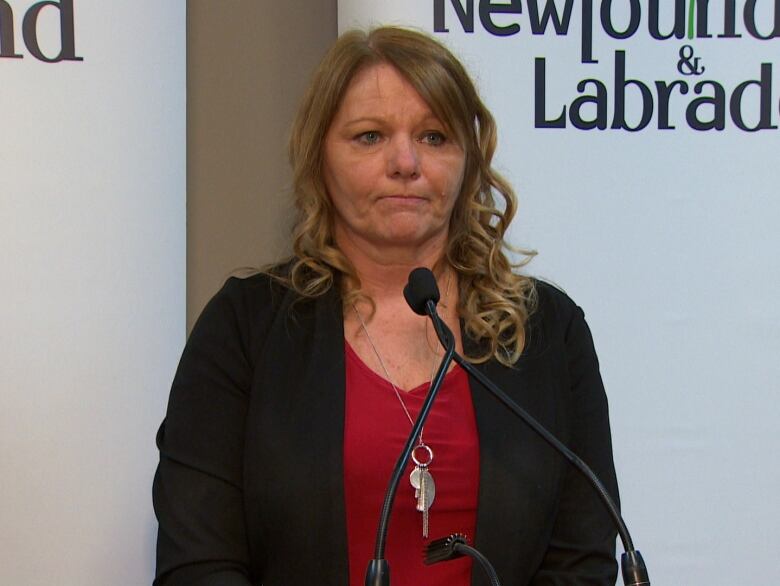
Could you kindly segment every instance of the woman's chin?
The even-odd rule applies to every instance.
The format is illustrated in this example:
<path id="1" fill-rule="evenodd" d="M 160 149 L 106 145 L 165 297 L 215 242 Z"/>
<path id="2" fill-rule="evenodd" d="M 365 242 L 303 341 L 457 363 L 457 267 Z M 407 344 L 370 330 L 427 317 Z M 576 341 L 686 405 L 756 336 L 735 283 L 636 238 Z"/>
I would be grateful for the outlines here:
<path id="1" fill-rule="evenodd" d="M 388 254 L 401 253 L 405 248 L 411 252 L 433 250 L 438 247 L 444 249 L 447 241 L 447 222 L 432 221 L 430 217 L 422 217 L 418 214 L 401 214 L 395 213 L 358 226 L 350 226 L 337 221 L 335 233 L 337 244 L 348 256 L 352 253 L 366 252 L 370 249 L 381 252 L 386 250 Z"/>
<path id="2" fill-rule="evenodd" d="M 443 246 L 446 241 L 446 230 L 436 229 L 430 226 L 422 226 L 418 224 L 412 224 L 404 226 L 394 226 L 392 230 L 384 231 L 377 234 L 378 237 L 376 241 L 379 246 L 384 246 L 390 248 L 409 248 L 414 249 L 425 248 L 440 242 Z"/>

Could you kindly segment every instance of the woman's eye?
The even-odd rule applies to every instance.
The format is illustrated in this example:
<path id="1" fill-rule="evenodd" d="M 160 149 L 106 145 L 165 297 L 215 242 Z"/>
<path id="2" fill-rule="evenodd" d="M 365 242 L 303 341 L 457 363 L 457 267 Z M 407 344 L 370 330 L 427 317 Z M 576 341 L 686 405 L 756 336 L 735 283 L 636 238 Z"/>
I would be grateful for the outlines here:
<path id="1" fill-rule="evenodd" d="M 360 134 L 356 137 L 359 142 L 366 145 L 374 145 L 379 141 L 380 137 L 380 133 L 377 131 L 367 131 Z"/>
<path id="2" fill-rule="evenodd" d="M 421 141 L 433 146 L 439 146 L 443 145 L 446 141 L 446 137 L 440 132 L 436 131 L 430 131 L 423 134 Z"/>

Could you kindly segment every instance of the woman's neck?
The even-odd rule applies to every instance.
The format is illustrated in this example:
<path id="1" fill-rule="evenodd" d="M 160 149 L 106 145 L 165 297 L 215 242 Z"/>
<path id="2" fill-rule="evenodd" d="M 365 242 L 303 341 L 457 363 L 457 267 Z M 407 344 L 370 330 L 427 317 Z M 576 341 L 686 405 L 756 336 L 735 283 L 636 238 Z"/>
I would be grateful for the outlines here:
<path id="1" fill-rule="evenodd" d="M 446 238 L 441 241 L 418 247 L 384 247 L 380 248 L 362 243 L 358 244 L 347 238 L 339 238 L 338 243 L 340 249 L 353 265 L 361 282 L 361 290 L 376 302 L 381 300 L 400 297 L 412 270 L 419 267 L 426 267 L 432 270 L 440 282 L 448 268 L 445 258 Z"/>

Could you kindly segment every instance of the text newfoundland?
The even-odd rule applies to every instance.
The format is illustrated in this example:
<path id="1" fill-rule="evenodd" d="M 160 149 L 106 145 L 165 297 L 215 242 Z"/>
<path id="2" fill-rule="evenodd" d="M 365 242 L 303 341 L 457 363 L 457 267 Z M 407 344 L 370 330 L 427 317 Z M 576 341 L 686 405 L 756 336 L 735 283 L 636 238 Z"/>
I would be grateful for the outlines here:
<path id="1" fill-rule="evenodd" d="M 560 129 L 570 126 L 583 130 L 612 130 L 639 131 L 652 126 L 660 130 L 671 130 L 683 123 L 695 131 L 724 130 L 729 124 L 748 132 L 777 129 L 780 107 L 773 94 L 773 62 L 756 62 L 745 69 L 747 79 L 729 85 L 714 78 L 718 70 L 716 62 L 705 64 L 698 43 L 730 42 L 735 51 L 740 39 L 772 43 L 780 49 L 780 0 L 722 0 L 715 2 L 703 0 L 513 0 L 499 3 L 494 0 L 434 0 L 434 32 L 447 34 L 452 26 L 460 27 L 466 33 L 473 33 L 477 25 L 496 37 L 512 37 L 518 34 L 568 36 L 573 19 L 579 19 L 581 65 L 600 63 L 594 52 L 594 35 L 599 34 L 622 42 L 637 35 L 645 35 L 654 42 L 677 43 L 676 58 L 669 68 L 676 74 L 672 80 L 646 80 L 630 76 L 630 57 L 627 48 L 615 50 L 612 56 L 614 74 L 609 82 L 591 76 L 577 81 L 569 103 L 548 103 L 548 59 L 542 56 L 534 57 L 534 126 L 543 129 Z M 673 119 L 672 111 L 680 113 Z"/>

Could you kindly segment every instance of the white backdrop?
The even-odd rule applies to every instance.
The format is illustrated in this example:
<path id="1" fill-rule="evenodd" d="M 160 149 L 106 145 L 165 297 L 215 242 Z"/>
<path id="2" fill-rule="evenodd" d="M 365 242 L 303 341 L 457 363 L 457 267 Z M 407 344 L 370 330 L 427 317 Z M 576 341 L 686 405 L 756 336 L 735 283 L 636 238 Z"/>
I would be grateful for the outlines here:
<path id="1" fill-rule="evenodd" d="M 152 583 L 156 527 L 151 507 L 151 483 L 157 456 L 154 440 L 185 333 L 185 2 L 79 0 L 43 5 L 37 21 L 37 43 L 44 58 L 71 57 L 50 64 L 36 57 L 34 36 L 23 37 L 23 20 L 33 1 L 0 1 L 0 20 L 12 9 L 15 52 L 22 58 L 0 57 L 0 300 L 0 583 L 9 585 L 126 586 Z M 73 5 L 73 26 L 59 19 Z M 3 53 L 10 52 L 9 35 L 2 37 Z M 72 37 L 75 51 L 61 50 Z"/>
<path id="2" fill-rule="evenodd" d="M 583 2 L 574 2 L 568 34 L 531 34 L 531 7 L 548 5 L 547 0 L 503 2 L 523 12 L 490 15 L 495 26 L 520 25 L 519 32 L 505 36 L 491 35 L 480 20 L 479 8 L 500 3 L 474 0 L 474 33 L 465 33 L 452 3 L 468 8 L 467 0 L 339 0 L 339 28 L 394 22 L 434 32 L 434 5 L 442 5 L 446 31 L 434 34 L 462 58 L 476 78 L 484 98 L 497 118 L 501 137 L 497 165 L 516 186 L 521 208 L 512 228 L 512 242 L 539 250 L 528 272 L 556 281 L 584 308 L 593 331 L 610 400 L 613 436 L 624 514 L 637 546 L 644 554 L 653 584 L 708 584 L 726 586 L 764 582 L 776 564 L 776 544 L 780 539 L 780 454 L 777 429 L 780 382 L 780 235 L 779 160 L 780 130 L 741 131 L 729 113 L 728 100 L 741 82 L 760 79 L 762 63 L 770 64 L 772 77 L 763 83 L 771 125 L 780 126 L 780 39 L 759 40 L 751 36 L 743 19 L 745 0 L 709 2 L 709 38 L 656 40 L 648 33 L 648 1 L 636 2 L 640 23 L 634 36 L 621 40 L 608 37 L 600 21 L 601 0 L 593 2 L 592 56 L 598 63 L 582 63 Z M 566 118 L 566 128 L 540 128 L 535 122 L 535 58 L 544 58 L 547 80 L 543 119 L 553 120 L 580 95 L 576 84 L 591 77 L 605 83 L 607 120 L 611 124 L 615 107 L 615 51 L 625 51 L 626 78 L 640 80 L 653 92 L 654 111 L 644 130 L 579 130 Z M 686 122 L 686 108 L 693 99 L 716 95 L 712 83 L 694 94 L 694 85 L 703 80 L 717 81 L 724 89 L 726 105 L 724 130 L 696 131 Z M 780 2 L 760 0 L 755 5 L 755 28 L 760 35 L 780 34 L 774 15 L 780 18 Z M 678 79 L 690 85 L 686 96 L 676 86 L 669 106 L 669 129 L 660 130 L 656 80 L 670 84 Z M 741 109 L 746 127 L 759 124 L 760 97 L 757 83 L 744 89 Z M 625 93 L 627 124 L 637 126 L 642 114 L 640 89 L 630 83 Z M 630 27 L 630 2 L 613 1 L 613 26 L 619 31 Z M 701 75 L 685 75 L 677 69 L 684 44 L 695 52 L 684 71 L 705 68 Z M 671 0 L 661 2 L 661 33 L 672 30 Z M 734 34 L 723 24 L 729 3 L 736 5 Z M 695 113 L 701 122 L 712 118 L 716 108 L 703 105 Z M 595 105 L 583 108 L 582 118 L 595 118 Z M 594 81 L 583 92 L 594 95 Z M 686 17 L 690 3 L 680 2 Z M 693 34 L 704 32 L 700 20 Z M 566 2 L 555 2 L 561 14 Z"/>

